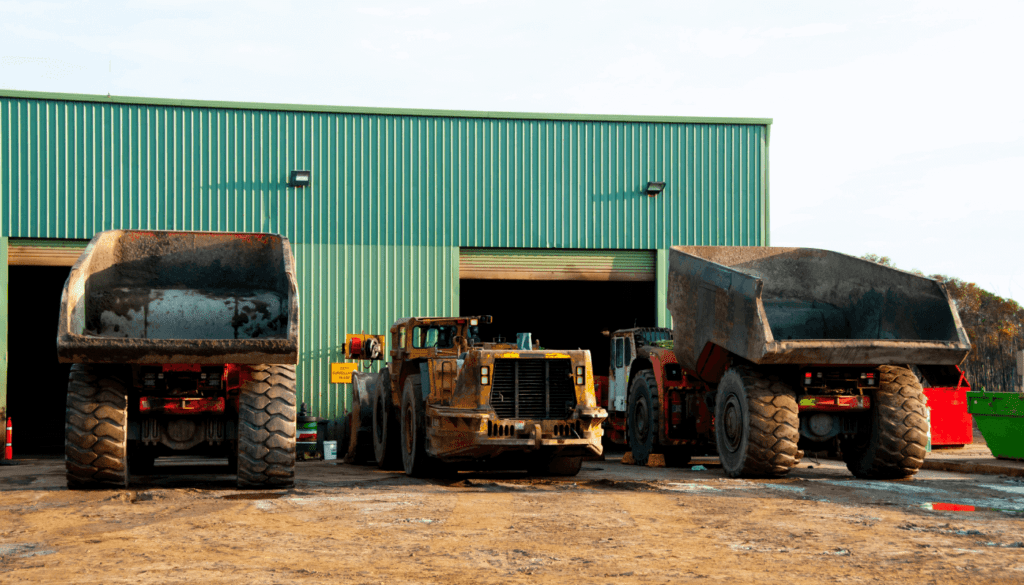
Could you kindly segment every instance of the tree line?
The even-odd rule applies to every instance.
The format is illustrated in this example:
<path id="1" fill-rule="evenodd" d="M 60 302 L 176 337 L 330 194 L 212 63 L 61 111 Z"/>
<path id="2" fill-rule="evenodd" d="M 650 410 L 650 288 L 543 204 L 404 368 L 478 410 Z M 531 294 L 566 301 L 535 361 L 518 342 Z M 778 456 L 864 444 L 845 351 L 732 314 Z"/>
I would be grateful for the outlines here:
<path id="1" fill-rule="evenodd" d="M 961 366 L 974 390 L 1000 391 L 1004 392 L 1021 391 L 1020 373 L 1016 368 L 1017 352 L 1024 348 L 1024 308 L 1013 299 L 1005 299 L 985 290 L 971 282 L 941 274 L 934 274 L 927 277 L 943 282 L 958 311 L 962 323 L 969 337 L 972 348 L 967 358 Z M 896 268 L 890 257 L 866 254 L 861 258 L 889 267 Z M 921 276 L 926 275 L 917 269 L 908 271 Z"/>

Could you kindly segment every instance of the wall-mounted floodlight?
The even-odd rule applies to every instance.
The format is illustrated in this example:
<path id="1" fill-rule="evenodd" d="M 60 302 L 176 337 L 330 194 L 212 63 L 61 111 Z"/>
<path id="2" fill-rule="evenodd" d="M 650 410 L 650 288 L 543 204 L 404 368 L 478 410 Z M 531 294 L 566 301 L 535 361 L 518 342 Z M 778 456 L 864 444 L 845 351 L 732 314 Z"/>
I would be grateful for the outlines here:
<path id="1" fill-rule="evenodd" d="M 289 180 L 289 185 L 295 187 L 305 187 L 309 186 L 311 174 L 309 170 L 291 170 Z"/>
<path id="2" fill-rule="evenodd" d="M 646 188 L 646 194 L 652 197 L 662 193 L 665 188 L 666 184 L 664 181 L 649 181 Z"/>

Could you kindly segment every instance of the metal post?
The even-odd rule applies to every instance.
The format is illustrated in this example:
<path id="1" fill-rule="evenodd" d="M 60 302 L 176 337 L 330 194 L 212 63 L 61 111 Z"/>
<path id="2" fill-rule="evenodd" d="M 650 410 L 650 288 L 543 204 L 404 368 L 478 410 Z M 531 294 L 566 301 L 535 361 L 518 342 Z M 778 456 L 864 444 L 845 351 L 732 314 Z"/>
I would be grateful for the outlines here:
<path id="1" fill-rule="evenodd" d="M 671 327 L 671 316 L 667 309 L 668 270 L 669 254 L 669 249 L 660 249 L 656 251 L 655 276 L 655 299 L 656 323 L 657 327 Z"/>

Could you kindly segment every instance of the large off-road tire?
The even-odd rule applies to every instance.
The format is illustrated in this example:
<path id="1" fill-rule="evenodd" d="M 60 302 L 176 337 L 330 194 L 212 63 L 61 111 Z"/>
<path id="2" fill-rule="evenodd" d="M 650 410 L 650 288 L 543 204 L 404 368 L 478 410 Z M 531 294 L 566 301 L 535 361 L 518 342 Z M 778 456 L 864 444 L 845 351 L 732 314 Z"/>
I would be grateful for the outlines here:
<path id="1" fill-rule="evenodd" d="M 385 366 L 379 373 L 374 385 L 373 400 L 373 426 L 372 433 L 374 453 L 377 464 L 382 470 L 397 470 L 402 468 L 400 425 L 395 412 L 396 409 L 392 402 L 391 387 L 391 381 L 389 369 Z"/>
<path id="2" fill-rule="evenodd" d="M 241 488 L 285 488 L 293 485 L 296 453 L 296 390 L 295 365 L 255 365 L 249 367 L 239 395 L 239 412 L 237 460 L 237 485 Z"/>
<path id="3" fill-rule="evenodd" d="M 128 418 L 127 392 L 130 373 L 124 367 L 83 364 L 72 364 L 70 372 L 66 404 L 65 433 L 66 477 L 68 489 L 128 487 L 127 429 Z"/>
<path id="4" fill-rule="evenodd" d="M 869 429 L 841 442 L 843 458 L 851 472 L 858 477 L 872 479 L 898 479 L 914 475 L 921 467 L 926 453 L 928 427 L 921 383 L 908 367 L 888 365 L 878 368 L 880 380 L 871 405 Z"/>
<path id="5" fill-rule="evenodd" d="M 629 390 L 629 396 L 627 406 L 627 437 L 632 456 L 637 465 L 646 465 L 651 454 L 655 452 L 658 441 L 658 430 L 660 422 L 660 407 L 657 383 L 652 370 L 643 370 L 636 373 Z"/>
<path id="6" fill-rule="evenodd" d="M 784 475 L 799 462 L 801 454 L 798 449 L 799 433 L 798 409 L 794 391 L 786 383 L 771 380 L 760 372 L 746 367 L 734 367 L 727 371 L 718 385 L 715 403 L 716 442 L 723 470 L 730 477 L 759 477 Z"/>
<path id="7" fill-rule="evenodd" d="M 426 451 L 425 420 L 425 405 L 422 393 L 420 375 L 408 375 L 405 381 L 402 394 L 400 419 L 401 429 L 401 454 L 405 473 L 410 476 L 419 478 L 430 477 L 438 468 L 436 460 L 428 455 Z"/>
<path id="8" fill-rule="evenodd" d="M 582 464 L 582 456 L 554 456 L 533 463 L 528 470 L 530 475 L 543 476 L 577 476 L 581 470 Z"/>

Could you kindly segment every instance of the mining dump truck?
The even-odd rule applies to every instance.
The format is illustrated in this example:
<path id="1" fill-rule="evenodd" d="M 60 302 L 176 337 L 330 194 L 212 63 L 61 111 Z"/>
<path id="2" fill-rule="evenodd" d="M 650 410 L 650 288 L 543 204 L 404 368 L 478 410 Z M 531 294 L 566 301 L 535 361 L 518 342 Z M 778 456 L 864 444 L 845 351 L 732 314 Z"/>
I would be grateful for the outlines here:
<path id="1" fill-rule="evenodd" d="M 417 477 L 435 476 L 461 469 L 524 469 L 534 474 L 572 476 L 580 472 L 582 456 L 602 454 L 602 423 L 607 413 L 596 404 L 590 353 L 586 350 L 533 350 L 526 334 L 522 344 L 480 341 L 479 325 L 492 322 L 489 316 L 447 318 L 410 318 L 397 321 L 390 330 L 392 340 L 389 364 L 378 374 L 373 393 L 373 442 L 377 464 L 386 469 L 404 468 L 406 474 Z"/>
<path id="2" fill-rule="evenodd" d="M 71 365 L 66 412 L 66 475 L 68 488 L 127 486 L 130 473 L 147 472 L 161 456 L 186 454 L 226 459 L 236 470 L 239 487 L 286 487 L 293 483 L 295 455 L 295 366 L 298 355 L 298 299 L 293 257 L 287 238 L 271 234 L 178 232 L 113 230 L 96 234 L 73 267 L 63 292 L 57 338 L 58 360 Z"/>
<path id="3" fill-rule="evenodd" d="M 799 442 L 813 449 L 836 438 L 850 472 L 862 478 L 902 478 L 916 473 L 926 455 L 928 426 L 921 385 L 912 368 L 916 366 L 926 378 L 933 369 L 947 369 L 960 363 L 970 351 L 969 341 L 950 297 L 940 282 L 835 252 L 806 248 L 756 247 L 672 247 L 670 254 L 668 304 L 673 320 L 672 347 L 684 379 L 675 383 L 704 399 L 683 399 L 680 417 L 688 421 L 685 431 L 695 438 L 712 433 L 724 471 L 731 477 L 782 475 L 796 465 L 804 452 Z M 713 432 L 706 419 L 713 413 Z"/>

